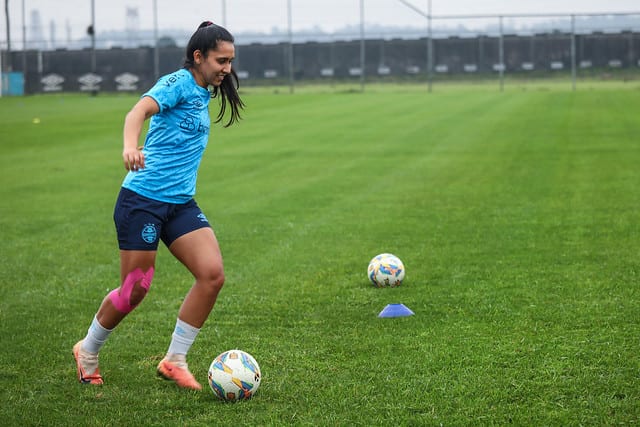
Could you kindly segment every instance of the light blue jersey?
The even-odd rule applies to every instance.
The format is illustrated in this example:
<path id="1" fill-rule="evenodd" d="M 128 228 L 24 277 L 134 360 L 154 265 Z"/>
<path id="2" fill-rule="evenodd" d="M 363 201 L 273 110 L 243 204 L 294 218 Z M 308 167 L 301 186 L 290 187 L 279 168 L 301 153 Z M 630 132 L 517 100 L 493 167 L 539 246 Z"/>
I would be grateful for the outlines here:
<path id="1" fill-rule="evenodd" d="M 193 76 L 187 69 L 182 69 L 171 74 L 161 77 L 155 85 L 142 96 L 149 96 L 156 101 L 160 109 L 151 119 L 143 150 L 145 157 L 145 169 L 128 172 L 122 186 L 143 196 L 162 202 L 179 204 L 188 202 L 195 195 L 197 174 L 203 153 L 207 145 L 210 125 L 209 107 L 210 93 L 207 89 L 197 85 Z"/>

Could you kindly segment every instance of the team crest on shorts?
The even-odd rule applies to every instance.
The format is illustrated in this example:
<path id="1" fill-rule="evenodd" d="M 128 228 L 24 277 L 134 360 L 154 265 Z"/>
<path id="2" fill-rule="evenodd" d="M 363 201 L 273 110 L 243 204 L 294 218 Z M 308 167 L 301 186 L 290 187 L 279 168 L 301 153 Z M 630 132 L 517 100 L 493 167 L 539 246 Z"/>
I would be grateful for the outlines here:
<path id="1" fill-rule="evenodd" d="M 149 223 L 150 224 L 145 224 L 142 230 L 141 235 L 142 239 L 147 243 L 150 244 L 154 243 L 157 239 L 157 232 L 155 224 Z"/>

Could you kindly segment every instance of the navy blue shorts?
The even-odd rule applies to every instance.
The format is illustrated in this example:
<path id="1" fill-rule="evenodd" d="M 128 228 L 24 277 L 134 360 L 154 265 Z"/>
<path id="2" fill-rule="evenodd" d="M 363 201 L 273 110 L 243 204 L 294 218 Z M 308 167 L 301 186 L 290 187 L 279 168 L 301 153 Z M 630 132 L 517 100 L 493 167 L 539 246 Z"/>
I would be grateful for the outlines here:
<path id="1" fill-rule="evenodd" d="M 120 250 L 157 250 L 159 241 L 162 240 L 167 247 L 179 237 L 190 232 L 210 225 L 207 219 L 193 199 L 184 204 L 175 204 L 162 202 L 147 198 L 125 188 L 121 188 L 114 210 L 114 217 Z"/>

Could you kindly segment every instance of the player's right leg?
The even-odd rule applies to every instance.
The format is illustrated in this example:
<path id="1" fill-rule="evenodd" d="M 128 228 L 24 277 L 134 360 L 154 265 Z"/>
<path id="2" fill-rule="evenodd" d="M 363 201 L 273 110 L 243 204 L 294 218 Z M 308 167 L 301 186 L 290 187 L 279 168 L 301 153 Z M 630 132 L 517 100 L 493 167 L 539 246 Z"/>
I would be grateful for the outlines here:
<path id="1" fill-rule="evenodd" d="M 98 364 L 98 354 L 113 329 L 133 310 L 139 305 L 149 290 L 152 281 L 159 237 L 161 230 L 161 219 L 166 214 L 167 204 L 144 198 L 131 191 L 123 189 L 118 198 L 114 212 L 114 216 L 120 248 L 121 286 L 113 290 L 105 297 L 90 326 L 85 337 L 74 346 L 73 353 L 77 366 L 78 378 L 81 383 L 98 385 L 103 383 Z"/>
<path id="2" fill-rule="evenodd" d="M 77 367 L 78 379 L 81 383 L 99 385 L 103 383 L 98 364 L 98 354 L 113 329 L 132 311 L 139 305 L 146 295 L 150 287 L 154 272 L 155 251 L 121 251 L 122 285 L 108 294 L 104 299 L 87 332 L 86 337 L 74 345 L 73 352 Z"/>

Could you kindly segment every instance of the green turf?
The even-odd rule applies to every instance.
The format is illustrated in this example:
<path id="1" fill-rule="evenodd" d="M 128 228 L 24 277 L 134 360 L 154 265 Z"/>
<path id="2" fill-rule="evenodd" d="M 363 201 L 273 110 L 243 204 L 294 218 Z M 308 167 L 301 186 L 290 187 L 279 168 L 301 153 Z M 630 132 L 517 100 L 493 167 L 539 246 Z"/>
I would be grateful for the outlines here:
<path id="1" fill-rule="evenodd" d="M 77 385 L 70 347 L 83 336 L 104 294 L 118 284 L 118 258 L 111 212 L 124 172 L 121 162 L 122 119 L 136 96 L 48 96 L 0 99 L 0 385 L 0 419 L 3 425 L 341 425 L 628 425 L 640 422 L 639 294 L 640 212 L 640 100 L 638 88 L 616 85 L 573 92 L 564 87 L 501 91 L 476 88 L 440 88 L 430 95 L 422 88 L 372 88 L 363 93 L 325 93 L 301 90 L 294 95 L 248 92 L 243 123 L 228 129 L 215 126 L 200 172 L 197 199 L 214 226 L 224 254 L 227 281 L 213 313 L 190 352 L 190 368 L 203 383 L 212 357 L 229 348 L 242 348 L 256 357 L 264 373 L 261 388 L 253 400 L 234 405 L 217 402 L 210 391 L 186 392 L 155 378 L 155 366 L 166 350 L 179 305 L 192 280 L 187 271 L 162 248 L 153 287 L 143 304 L 116 329 L 100 356 L 106 384 L 99 388 Z M 375 289 L 366 282 L 368 260 L 380 252 L 393 252 L 405 262 L 408 277 L 400 289 Z M 408 318 L 381 319 L 376 316 L 388 303 L 403 303 L 416 313 Z"/>

